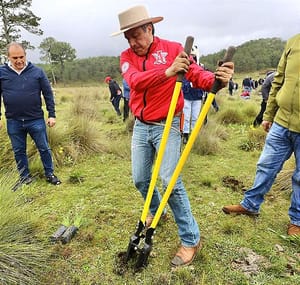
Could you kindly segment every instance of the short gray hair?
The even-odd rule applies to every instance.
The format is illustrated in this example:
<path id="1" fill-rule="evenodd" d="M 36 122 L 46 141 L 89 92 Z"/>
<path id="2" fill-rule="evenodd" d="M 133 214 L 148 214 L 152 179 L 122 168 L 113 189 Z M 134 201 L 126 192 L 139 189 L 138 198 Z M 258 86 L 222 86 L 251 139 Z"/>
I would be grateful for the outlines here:
<path id="1" fill-rule="evenodd" d="M 24 47 L 21 43 L 16 42 L 12 42 L 8 44 L 7 47 L 7 54 L 9 57 L 9 51 L 10 47 L 15 46 L 17 46 L 23 49 L 23 50 L 26 55 L 26 51 Z"/>

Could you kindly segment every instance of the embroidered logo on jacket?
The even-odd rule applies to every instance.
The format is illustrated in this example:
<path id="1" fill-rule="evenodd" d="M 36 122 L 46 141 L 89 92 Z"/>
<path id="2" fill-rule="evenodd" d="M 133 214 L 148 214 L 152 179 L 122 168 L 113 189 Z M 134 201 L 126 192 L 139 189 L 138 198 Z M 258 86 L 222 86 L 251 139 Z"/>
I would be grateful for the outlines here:
<path id="1" fill-rule="evenodd" d="M 129 63 L 128 62 L 124 62 L 121 67 L 122 73 L 124 73 L 128 70 L 129 66 Z"/>
<path id="2" fill-rule="evenodd" d="M 166 52 L 164 52 L 160 50 L 158 51 L 157 52 L 152 54 L 154 56 L 155 60 L 154 64 L 165 64 L 167 63 L 166 58 L 166 56 L 169 54 Z"/>

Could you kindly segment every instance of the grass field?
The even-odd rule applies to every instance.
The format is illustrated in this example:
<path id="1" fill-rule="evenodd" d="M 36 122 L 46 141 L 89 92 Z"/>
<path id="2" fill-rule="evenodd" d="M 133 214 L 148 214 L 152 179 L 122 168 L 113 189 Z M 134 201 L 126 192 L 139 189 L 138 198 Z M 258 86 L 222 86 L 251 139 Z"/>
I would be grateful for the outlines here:
<path id="1" fill-rule="evenodd" d="M 37 180 L 14 193 L 9 190 L 17 178 L 13 156 L 5 130 L 0 133 L 1 144 L 0 151 L 1 164 L 0 195 L 0 284 L 37 284 L 50 285 L 145 284 L 229 285 L 264 284 L 284 285 L 300 284 L 300 240 L 285 236 L 289 219 L 287 213 L 290 201 L 290 176 L 294 163 L 292 158 L 287 162 L 263 204 L 260 217 L 255 219 L 241 216 L 226 216 L 221 210 L 223 205 L 240 202 L 243 191 L 252 185 L 257 161 L 263 144 L 265 133 L 259 128 L 253 131 L 249 127 L 259 109 L 261 98 L 258 91 L 254 91 L 249 101 L 240 99 L 238 90 L 233 96 L 229 96 L 225 88 L 216 97 L 221 111 L 210 110 L 208 124 L 203 127 L 181 174 L 189 195 L 193 212 L 199 224 L 204 245 L 191 266 L 172 271 L 169 264 L 179 246 L 176 224 L 170 214 L 168 220 L 160 223 L 154 237 L 154 244 L 147 268 L 139 272 L 134 272 L 132 261 L 126 267 L 119 258 L 127 248 L 130 236 L 134 233 L 143 208 L 143 200 L 133 185 L 131 177 L 130 146 L 132 119 L 126 123 L 116 116 L 109 101 L 107 86 L 97 87 L 56 88 L 57 126 L 48 132 L 56 166 L 56 174 L 63 180 L 60 186 L 48 185 L 45 181 L 39 157 L 34 147 L 29 142 L 30 167 Z M 49 242 L 49 238 L 61 224 L 78 226 L 79 230 L 70 242 L 66 244 Z M 241 82 L 242 74 L 234 80 Z"/>

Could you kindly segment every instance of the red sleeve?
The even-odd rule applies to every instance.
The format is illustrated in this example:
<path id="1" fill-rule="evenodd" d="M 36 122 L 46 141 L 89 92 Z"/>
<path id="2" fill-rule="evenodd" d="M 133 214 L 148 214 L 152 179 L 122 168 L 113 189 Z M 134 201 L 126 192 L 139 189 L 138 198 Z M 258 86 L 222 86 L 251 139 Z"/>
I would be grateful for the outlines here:
<path id="1" fill-rule="evenodd" d="M 189 70 L 186 74 L 185 76 L 188 80 L 192 82 L 194 87 L 196 88 L 200 88 L 206 91 L 210 91 L 215 79 L 215 74 L 210 71 L 205 70 L 200 66 L 198 64 L 192 63 L 189 68 Z"/>

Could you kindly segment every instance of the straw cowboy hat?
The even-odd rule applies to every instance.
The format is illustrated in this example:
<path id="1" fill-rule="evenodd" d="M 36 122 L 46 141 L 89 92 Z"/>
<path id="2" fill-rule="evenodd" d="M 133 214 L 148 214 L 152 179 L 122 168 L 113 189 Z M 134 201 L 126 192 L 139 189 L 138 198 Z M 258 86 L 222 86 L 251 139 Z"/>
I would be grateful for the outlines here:
<path id="1" fill-rule="evenodd" d="M 119 21 L 120 25 L 120 31 L 111 34 L 111 36 L 115 36 L 125 32 L 130 29 L 138 27 L 148 23 L 154 23 L 152 24 L 159 22 L 163 20 L 163 17 L 150 17 L 148 14 L 146 7 L 139 5 L 140 6 L 135 6 L 118 14 Z"/>

